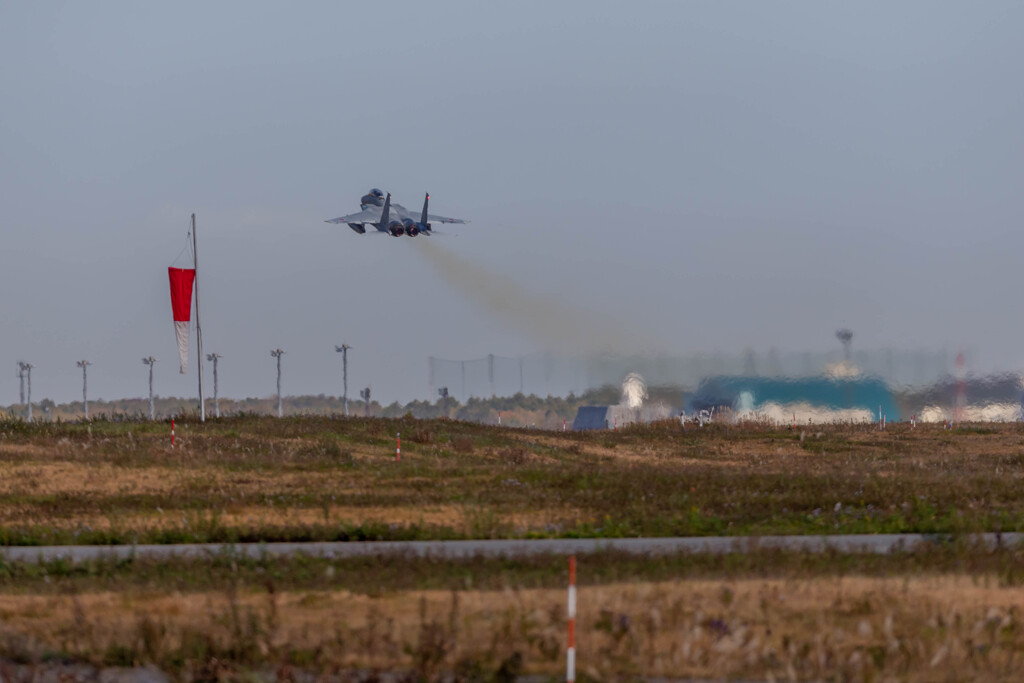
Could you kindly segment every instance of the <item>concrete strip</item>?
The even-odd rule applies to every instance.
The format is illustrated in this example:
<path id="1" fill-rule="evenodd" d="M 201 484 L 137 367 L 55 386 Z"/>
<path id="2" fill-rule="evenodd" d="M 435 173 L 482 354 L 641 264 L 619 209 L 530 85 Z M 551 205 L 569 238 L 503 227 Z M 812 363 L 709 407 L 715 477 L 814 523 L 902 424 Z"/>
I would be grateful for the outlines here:
<path id="1" fill-rule="evenodd" d="M 400 554 L 412 556 L 454 559 L 482 556 L 507 556 L 584 554 L 608 550 L 635 554 L 706 553 L 714 554 L 745 553 L 755 549 L 776 549 L 817 553 L 827 552 L 885 554 L 900 550 L 910 550 L 923 545 L 949 543 L 954 536 L 942 534 L 865 534 L 861 535 L 732 537 L 620 538 L 600 539 L 525 539 L 503 540 L 273 543 L 110 546 L 11 546 L 0 549 L 4 561 L 49 561 L 64 559 L 79 562 L 102 558 L 111 559 L 141 558 L 152 559 L 187 558 L 206 558 L 224 555 L 252 558 L 289 556 L 301 554 L 342 559 L 346 558 Z M 964 537 L 990 548 L 1019 545 L 1024 541 L 1024 533 L 986 533 Z"/>

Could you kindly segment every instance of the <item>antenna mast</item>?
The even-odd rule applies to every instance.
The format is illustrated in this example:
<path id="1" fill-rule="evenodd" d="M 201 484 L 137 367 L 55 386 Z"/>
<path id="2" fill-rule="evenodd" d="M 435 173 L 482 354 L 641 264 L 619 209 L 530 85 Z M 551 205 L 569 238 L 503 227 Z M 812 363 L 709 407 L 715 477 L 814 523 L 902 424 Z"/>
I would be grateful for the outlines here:
<path id="1" fill-rule="evenodd" d="M 199 291 L 198 265 L 197 250 L 196 221 L 194 212 L 191 216 L 193 244 L 193 255 L 195 274 L 194 278 L 196 309 L 196 337 L 197 335 L 199 396 L 200 418 L 201 422 L 205 422 L 205 403 L 203 387 L 203 361 L 202 338 L 200 322 Z"/>

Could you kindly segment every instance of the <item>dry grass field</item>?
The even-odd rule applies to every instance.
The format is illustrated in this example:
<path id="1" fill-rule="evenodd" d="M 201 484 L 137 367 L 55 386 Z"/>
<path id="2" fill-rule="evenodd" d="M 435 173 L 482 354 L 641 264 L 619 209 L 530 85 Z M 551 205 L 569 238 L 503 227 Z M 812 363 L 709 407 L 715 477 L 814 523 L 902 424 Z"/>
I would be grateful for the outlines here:
<path id="1" fill-rule="evenodd" d="M 207 422 L 179 421 L 177 445 L 171 449 L 169 424 L 132 421 L 26 425 L 19 421 L 0 422 L 0 544 L 442 538 L 564 536 L 741 535 L 787 533 L 960 532 L 1024 529 L 1024 499 L 1019 494 L 1024 473 L 1024 427 L 1015 424 L 956 428 L 893 426 L 883 432 L 869 425 L 771 428 L 760 425 L 716 425 L 683 431 L 677 423 L 585 434 L 509 429 L 442 421 L 242 417 Z M 395 462 L 396 434 L 402 433 L 402 461 Z"/>
<path id="2" fill-rule="evenodd" d="M 341 680 L 373 680 L 372 671 L 404 672 L 410 680 L 435 680 L 450 673 L 465 681 L 511 680 L 514 674 L 538 674 L 555 680 L 564 669 L 566 634 L 564 558 L 438 562 L 399 557 L 351 562 L 304 558 L 267 563 L 227 559 L 190 563 L 92 564 L 86 567 L 7 565 L 0 600 L 0 653 L 10 662 L 80 661 L 109 666 L 156 665 L 184 680 L 244 679 L 248 672 L 267 672 L 288 681 L 297 673 L 336 676 Z M 1023 592 L 998 563 L 1024 564 L 1021 557 L 964 561 L 964 554 L 936 550 L 924 555 L 842 561 L 776 553 L 753 558 L 630 558 L 606 554 L 580 557 L 578 646 L 581 680 L 630 680 L 661 676 L 751 680 L 914 681 L 1020 681 L 1024 641 L 1021 625 Z M 921 568 L 933 562 L 940 570 Z"/>
<path id="3" fill-rule="evenodd" d="M 1016 425 L 939 427 L 825 425 L 787 429 L 747 423 L 682 430 L 678 422 L 587 434 L 508 429 L 442 421 L 240 417 L 178 424 L 178 443 L 171 449 L 168 424 L 130 421 L 27 425 L 19 421 L 0 422 L 0 544 L 396 539 L 879 532 L 939 532 L 951 534 L 944 545 L 885 557 L 757 551 L 753 555 L 637 557 L 607 553 L 580 557 L 580 680 L 622 680 L 662 676 L 772 680 L 897 681 L 1021 680 L 1024 654 L 1024 551 L 1012 547 L 991 551 L 972 545 L 969 532 L 1024 530 L 1024 429 Z M 233 679 L 260 671 L 287 679 L 300 672 L 368 680 L 374 670 L 407 672 L 411 680 L 433 680 L 450 673 L 462 680 L 511 680 L 517 672 L 556 677 L 565 665 L 565 558 L 437 560 L 415 558 L 246 560 L 227 555 L 209 560 L 0 563 L 0 657 L 9 662 L 85 661 L 103 665 L 155 664 L 184 680 Z M 395 462 L 395 436 L 402 433 L 402 460 Z"/>

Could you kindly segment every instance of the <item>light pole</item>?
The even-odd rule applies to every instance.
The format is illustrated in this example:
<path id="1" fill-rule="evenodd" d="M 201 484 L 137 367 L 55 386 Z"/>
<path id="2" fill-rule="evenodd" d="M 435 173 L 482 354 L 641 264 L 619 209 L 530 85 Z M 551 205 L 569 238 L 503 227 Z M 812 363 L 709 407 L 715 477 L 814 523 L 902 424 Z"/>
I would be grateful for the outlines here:
<path id="1" fill-rule="evenodd" d="M 270 352 L 271 356 L 276 358 L 277 364 L 277 416 L 282 418 L 281 376 L 281 357 L 285 352 L 279 348 Z"/>
<path id="2" fill-rule="evenodd" d="M 31 381 L 31 371 L 34 367 L 34 364 L 21 362 L 20 365 L 27 382 L 27 421 L 32 422 Z"/>
<path id="3" fill-rule="evenodd" d="M 92 364 L 88 361 L 83 359 L 75 364 L 82 369 L 83 375 L 83 404 L 84 416 L 87 421 L 89 418 L 87 396 L 87 366 Z"/>
<path id="4" fill-rule="evenodd" d="M 22 360 L 17 362 L 18 370 L 18 377 L 20 382 L 19 399 L 19 405 L 25 405 L 25 364 Z"/>
<path id="5" fill-rule="evenodd" d="M 212 361 L 213 365 L 214 394 L 215 410 L 215 417 L 220 418 L 218 394 L 218 360 L 222 355 L 215 353 L 206 354 L 206 359 Z"/>
<path id="6" fill-rule="evenodd" d="M 438 395 L 442 398 L 443 412 L 443 418 L 447 420 L 447 408 L 449 392 L 447 386 L 438 389 Z"/>
<path id="7" fill-rule="evenodd" d="M 342 353 L 343 365 L 343 397 L 344 415 L 348 418 L 349 412 L 347 396 L 347 351 L 352 347 L 344 343 L 340 346 L 336 346 L 336 352 Z"/>
<path id="8" fill-rule="evenodd" d="M 361 390 L 360 395 L 365 402 L 365 406 L 364 411 L 365 417 L 369 417 L 370 405 L 371 391 L 370 387 L 366 387 L 365 389 Z"/>
<path id="9" fill-rule="evenodd" d="M 142 358 L 142 362 L 149 367 L 149 419 L 152 421 L 155 417 L 155 413 L 153 389 L 153 366 L 159 360 L 154 357 L 150 356 Z"/>

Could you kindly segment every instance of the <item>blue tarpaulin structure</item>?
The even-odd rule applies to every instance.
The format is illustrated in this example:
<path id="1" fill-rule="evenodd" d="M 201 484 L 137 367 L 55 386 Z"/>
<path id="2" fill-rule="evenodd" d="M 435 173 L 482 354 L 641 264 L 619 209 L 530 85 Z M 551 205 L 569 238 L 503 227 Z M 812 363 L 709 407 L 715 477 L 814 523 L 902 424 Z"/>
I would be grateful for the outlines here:
<path id="1" fill-rule="evenodd" d="M 606 429 L 608 426 L 608 416 L 609 406 L 579 406 L 573 425 L 573 430 L 576 431 Z"/>

